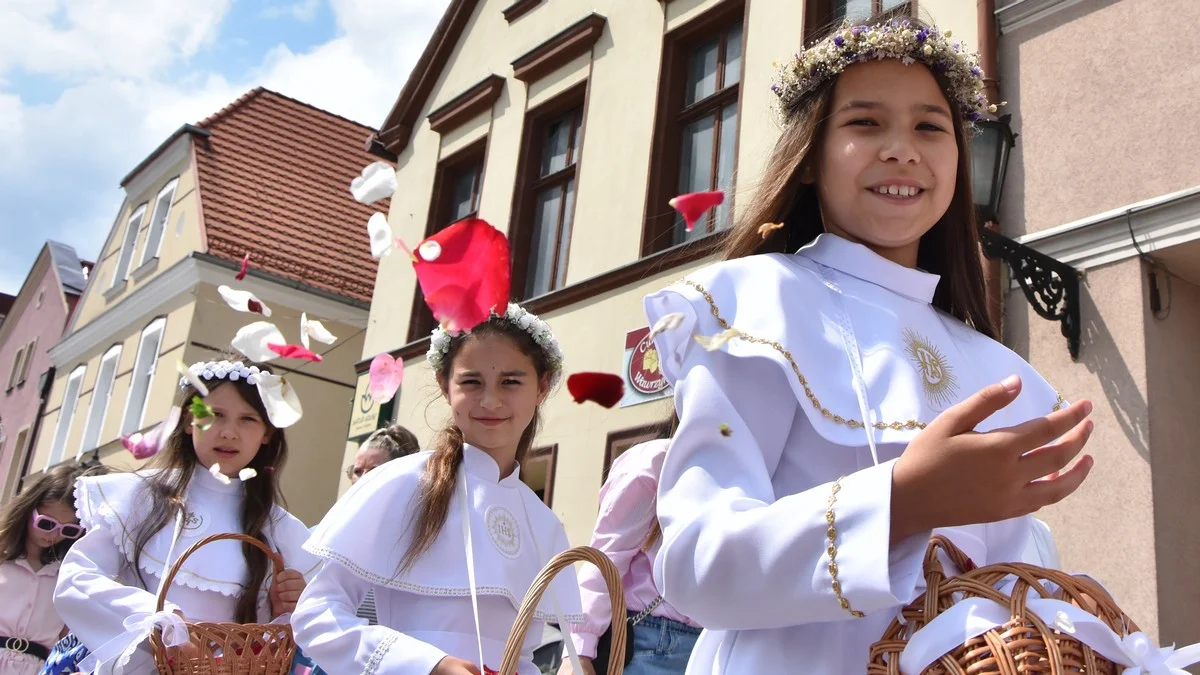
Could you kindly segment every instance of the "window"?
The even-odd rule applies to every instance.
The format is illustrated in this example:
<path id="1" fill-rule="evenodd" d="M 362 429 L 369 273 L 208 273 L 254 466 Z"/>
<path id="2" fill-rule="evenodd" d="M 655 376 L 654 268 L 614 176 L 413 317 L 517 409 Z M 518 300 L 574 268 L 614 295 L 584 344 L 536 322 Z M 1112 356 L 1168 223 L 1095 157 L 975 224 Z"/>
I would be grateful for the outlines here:
<path id="1" fill-rule="evenodd" d="M 810 43 L 820 38 L 844 20 L 863 21 L 876 14 L 883 12 L 891 14 L 915 15 L 915 1 L 911 0 L 808 0 L 804 16 L 806 43 Z"/>
<path id="2" fill-rule="evenodd" d="M 86 366 L 80 365 L 70 373 L 60 408 L 60 411 L 47 468 L 54 466 L 62 460 L 65 447 L 70 431 L 83 378 L 86 372 Z"/>
<path id="3" fill-rule="evenodd" d="M 37 338 L 25 346 L 24 351 L 24 359 L 21 366 L 21 370 L 18 381 L 18 385 L 23 384 L 27 379 L 31 364 L 32 359 L 36 351 Z"/>
<path id="4" fill-rule="evenodd" d="M 124 435 L 139 431 L 142 427 L 148 393 L 157 363 L 165 322 L 165 318 L 158 318 L 149 324 L 142 332 L 134 367 L 130 377 L 130 387 L 120 433 Z"/>
<path id="5" fill-rule="evenodd" d="M 7 384 L 7 389 L 11 390 L 16 384 L 23 365 L 23 361 L 26 347 L 22 346 L 17 352 L 14 358 Z"/>
<path id="6" fill-rule="evenodd" d="M 692 232 L 687 232 L 683 218 L 666 205 L 674 195 L 700 191 L 723 190 L 731 196 L 736 160 L 739 94 L 743 44 L 742 6 L 735 3 L 696 20 L 667 36 L 665 43 L 663 83 L 656 126 L 656 144 L 648 197 L 646 235 L 643 240 L 643 255 L 648 255 L 675 245 L 698 239 L 729 226 L 733 199 L 729 198 L 696 224 Z"/>
<path id="7" fill-rule="evenodd" d="M 514 230 L 514 287 L 525 298 L 537 297 L 565 285 L 582 136 L 583 104 L 586 91 L 585 85 L 580 85 L 533 113 L 526 130 L 514 212 L 517 219 Z"/>
<path id="8" fill-rule="evenodd" d="M 102 358 L 98 375 L 94 386 L 87 421 L 79 451 L 79 455 L 98 446 L 99 437 L 107 414 L 113 385 L 121 351 L 121 345 L 115 345 L 106 352 Z"/>
<path id="9" fill-rule="evenodd" d="M 42 307 L 44 299 L 44 289 L 40 289 L 38 293 L 36 300 L 35 308 L 39 309 Z"/>
<path id="10" fill-rule="evenodd" d="M 136 243 L 137 236 L 146 210 L 146 204 L 142 204 L 134 211 L 129 220 L 111 285 L 115 287 L 127 278 Z"/>
<path id="11" fill-rule="evenodd" d="M 145 246 L 142 253 L 140 264 L 145 264 L 159 255 L 162 240 L 178 179 L 176 178 L 167 183 L 157 196 L 155 207 L 151 218 Z"/>
<path id="12" fill-rule="evenodd" d="M 486 138 L 440 162 L 435 176 L 433 196 L 425 236 L 429 236 L 458 221 L 478 214 L 484 159 L 486 148 Z M 423 298 L 418 284 L 414 297 L 414 305 L 408 338 L 410 342 L 426 337 L 437 324 Z"/>
<path id="13" fill-rule="evenodd" d="M 662 422 L 615 431 L 609 433 L 606 442 L 606 452 L 603 466 L 601 483 L 606 482 L 612 462 L 630 448 L 640 443 L 668 436 L 668 429 Z"/>
<path id="14" fill-rule="evenodd" d="M 521 480 L 527 484 L 547 506 L 552 506 L 553 491 L 557 452 L 557 445 L 532 449 L 521 464 Z"/>

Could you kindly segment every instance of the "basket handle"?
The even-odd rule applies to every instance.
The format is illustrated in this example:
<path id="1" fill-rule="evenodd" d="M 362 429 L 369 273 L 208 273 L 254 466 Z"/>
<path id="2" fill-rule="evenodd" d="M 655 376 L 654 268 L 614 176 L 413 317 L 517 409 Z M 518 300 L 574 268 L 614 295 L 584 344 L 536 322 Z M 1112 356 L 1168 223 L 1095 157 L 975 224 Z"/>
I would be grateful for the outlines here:
<path id="1" fill-rule="evenodd" d="M 164 611 L 167 592 L 181 568 L 185 560 L 203 546 L 221 540 L 236 540 L 256 546 L 266 554 L 273 564 L 274 573 L 277 577 L 284 569 L 284 562 L 280 554 L 272 550 L 262 541 L 244 534 L 236 533 L 221 533 L 208 536 L 190 547 L 176 560 L 160 589 L 158 594 L 156 611 L 160 612 Z"/>
<path id="2" fill-rule="evenodd" d="M 578 546 L 559 553 L 550 560 L 535 579 L 521 606 L 507 642 L 499 675 L 516 675 L 521 650 L 536 609 L 543 595 L 559 572 L 576 562 L 588 562 L 598 567 L 607 586 L 612 607 L 612 629 L 611 652 L 614 656 L 609 661 L 608 675 L 622 675 L 624 668 L 623 657 L 627 638 L 626 631 L 627 622 L 618 619 L 626 614 L 626 605 L 620 572 L 605 554 L 594 548 L 586 546 Z M 563 639 L 570 639 L 565 630 Z"/>

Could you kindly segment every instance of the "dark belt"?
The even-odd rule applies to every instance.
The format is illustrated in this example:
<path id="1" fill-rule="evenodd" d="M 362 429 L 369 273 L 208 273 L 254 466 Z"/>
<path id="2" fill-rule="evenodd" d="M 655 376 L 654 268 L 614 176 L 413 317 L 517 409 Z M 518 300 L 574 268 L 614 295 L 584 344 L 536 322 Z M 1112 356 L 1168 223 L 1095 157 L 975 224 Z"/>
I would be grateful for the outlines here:
<path id="1" fill-rule="evenodd" d="M 43 661 L 49 658 L 50 654 L 50 650 L 42 644 L 22 638 L 17 638 L 0 635 L 0 649 L 12 651 L 31 655 Z"/>

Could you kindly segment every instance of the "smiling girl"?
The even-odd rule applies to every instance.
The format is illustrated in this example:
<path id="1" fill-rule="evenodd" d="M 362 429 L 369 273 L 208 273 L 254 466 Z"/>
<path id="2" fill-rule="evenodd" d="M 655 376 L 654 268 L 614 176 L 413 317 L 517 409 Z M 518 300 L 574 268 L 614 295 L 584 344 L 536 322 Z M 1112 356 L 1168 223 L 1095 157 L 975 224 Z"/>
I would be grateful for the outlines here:
<path id="1" fill-rule="evenodd" d="M 553 512 L 519 478 L 519 462 L 531 447 L 539 425 L 539 408 L 562 374 L 562 354 L 547 324 L 514 304 L 502 315 L 491 318 L 468 333 L 453 336 L 435 329 L 427 357 L 454 420 L 436 437 L 434 450 L 396 459 L 368 474 L 334 505 L 305 547 L 328 561 L 303 594 L 293 619 L 298 643 L 327 673 L 377 672 L 398 675 L 465 675 L 499 667 L 506 638 L 532 581 L 549 559 L 569 546 L 562 526 Z M 580 620 L 579 593 L 571 571 L 557 577 L 540 606 L 523 647 L 518 673 L 528 675 L 540 672 L 531 660 L 547 619 L 561 610 Z M 375 591 L 378 625 L 372 626 L 354 614 L 368 591 Z"/>

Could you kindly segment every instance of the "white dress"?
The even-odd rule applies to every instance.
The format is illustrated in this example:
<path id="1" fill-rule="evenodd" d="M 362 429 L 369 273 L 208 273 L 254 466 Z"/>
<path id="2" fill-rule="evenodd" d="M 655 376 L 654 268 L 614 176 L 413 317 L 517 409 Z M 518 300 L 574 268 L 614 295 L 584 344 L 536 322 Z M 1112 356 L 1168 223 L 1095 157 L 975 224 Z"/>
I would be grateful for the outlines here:
<path id="1" fill-rule="evenodd" d="M 306 589 L 292 618 L 298 643 L 321 668 L 332 674 L 426 675 L 447 655 L 478 663 L 481 642 L 485 665 L 497 671 L 518 609 L 536 575 L 553 556 L 569 547 L 565 532 L 557 517 L 519 478 L 519 468 L 501 479 L 497 464 L 484 452 L 467 444 L 446 522 L 431 548 L 402 575 L 396 573 L 412 538 L 409 526 L 416 523 L 420 478 L 431 453 L 424 452 L 393 460 L 366 475 L 330 510 L 305 547 L 328 562 Z M 547 620 L 581 621 L 579 592 L 572 567 L 557 576 L 541 603 L 524 641 L 518 671 L 522 675 L 538 675 L 532 659 Z M 480 628 L 477 640 L 465 543 L 464 513 L 468 513 L 476 581 Z M 373 626 L 355 613 L 369 590 L 374 591 L 378 625 Z M 470 508 L 467 512 L 465 485 L 470 495 Z"/>
<path id="2" fill-rule="evenodd" d="M 680 426 L 664 462 L 657 500 L 665 537 L 655 563 L 655 579 L 666 600 L 705 628 L 690 659 L 688 675 L 798 672 L 834 675 L 864 672 L 870 648 L 900 608 L 923 590 L 921 563 L 931 533 L 924 532 L 889 547 L 892 465 L 923 424 L 980 388 L 1017 372 L 1024 388 L 1014 403 L 981 424 L 979 431 L 1010 425 L 1050 413 L 1062 399 L 1022 358 L 930 305 L 939 277 L 889 262 L 865 247 L 826 233 L 794 255 L 761 255 L 714 264 L 644 301 L 651 326 L 668 313 L 682 313 L 684 322 L 656 339 L 665 375 L 674 386 Z M 944 530 L 978 565 L 1021 559 L 1030 531 L 1029 518 Z M 857 619 L 841 606 L 829 569 L 829 501 L 835 481 L 842 477 L 834 506 L 837 576 L 845 601 L 865 617 Z M 692 337 L 718 334 L 725 328 L 713 313 L 744 334 L 717 351 L 707 352 Z M 874 426 L 873 448 L 860 421 L 867 415 Z"/>
<path id="3" fill-rule="evenodd" d="M 134 533 L 147 514 L 150 500 L 144 489 L 151 471 L 80 478 L 75 488 L 77 514 L 87 533 L 72 547 L 62 564 L 55 593 L 55 606 L 68 627 L 92 653 L 126 633 L 123 623 L 131 614 L 156 612 L 157 593 L 177 527 L 171 521 L 152 537 L 144 549 L 139 563 L 145 587 L 134 568 Z M 244 589 L 248 572 L 239 541 L 220 541 L 205 546 L 186 560 L 167 593 L 167 611 L 182 610 L 188 621 L 234 622 L 238 597 Z M 193 544 L 210 535 L 228 532 L 240 533 L 241 481 L 223 484 L 202 468 L 196 468 L 185 492 L 185 514 L 171 558 L 172 564 Z M 301 548 L 309 533 L 302 522 L 278 506 L 265 532 L 269 544 L 282 554 L 286 566 L 312 578 L 322 562 Z M 141 647 L 123 671 L 127 673 L 154 672 L 148 644 Z M 272 576 L 270 572 L 259 594 L 259 622 L 271 621 L 268 594 Z M 113 672 L 115 661 L 101 662 L 98 673 Z"/>

